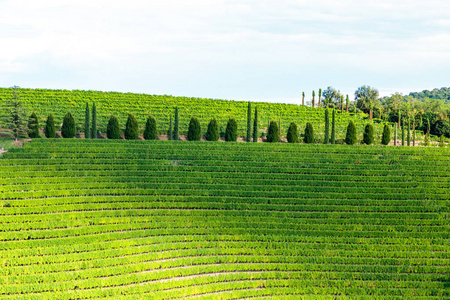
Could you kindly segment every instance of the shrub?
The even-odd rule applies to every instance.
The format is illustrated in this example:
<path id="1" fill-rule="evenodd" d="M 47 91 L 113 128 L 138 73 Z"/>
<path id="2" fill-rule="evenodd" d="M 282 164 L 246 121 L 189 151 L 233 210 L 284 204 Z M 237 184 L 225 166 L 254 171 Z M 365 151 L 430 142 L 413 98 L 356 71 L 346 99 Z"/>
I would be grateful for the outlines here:
<path id="1" fill-rule="evenodd" d="M 28 134 L 30 138 L 38 138 L 40 137 L 39 130 L 39 123 L 38 118 L 35 112 L 33 112 L 30 117 L 28 123 Z"/>
<path id="2" fill-rule="evenodd" d="M 308 122 L 306 125 L 305 129 L 304 138 L 304 142 L 307 143 L 314 143 L 314 133 L 313 126 L 312 124 Z"/>
<path id="3" fill-rule="evenodd" d="M 54 118 L 52 114 L 50 114 L 47 119 L 46 122 L 46 124 L 44 128 L 44 133 L 47 138 L 55 138 L 56 134 L 55 124 L 54 122 Z"/>
<path id="4" fill-rule="evenodd" d="M 384 145 L 388 145 L 389 144 L 391 139 L 390 126 L 386 124 L 384 127 L 382 137 L 381 143 Z"/>
<path id="5" fill-rule="evenodd" d="M 219 138 L 219 131 L 218 124 L 215 118 L 209 122 L 207 131 L 205 136 L 206 140 L 211 141 L 217 141 Z"/>
<path id="6" fill-rule="evenodd" d="M 75 121 L 71 113 L 69 112 L 65 115 L 61 129 L 61 134 L 63 138 L 72 138 L 76 135 Z"/>
<path id="7" fill-rule="evenodd" d="M 356 126 L 355 124 L 351 119 L 347 127 L 345 142 L 345 143 L 349 145 L 353 145 L 356 144 L 357 140 L 356 133 Z"/>
<path id="8" fill-rule="evenodd" d="M 267 136 L 267 141 L 272 143 L 277 142 L 279 141 L 279 137 L 278 126 L 277 122 L 273 121 L 272 120 L 269 124 Z"/>
<path id="9" fill-rule="evenodd" d="M 235 119 L 233 118 L 232 118 L 228 121 L 225 133 L 225 141 L 232 142 L 236 142 L 237 140 L 238 135 L 237 134 L 237 123 Z"/>
<path id="10" fill-rule="evenodd" d="M 119 121 L 117 117 L 113 115 L 111 115 L 107 125 L 107 138 L 110 139 L 119 139 L 120 137 L 120 132 Z"/>
<path id="11" fill-rule="evenodd" d="M 363 136 L 363 142 L 368 145 L 370 145 L 374 143 L 374 129 L 372 124 L 367 124 L 365 127 L 364 133 Z"/>
<path id="12" fill-rule="evenodd" d="M 200 123 L 198 119 L 194 117 L 192 117 L 190 121 L 188 131 L 188 135 L 187 137 L 189 141 L 199 141 L 201 138 L 201 130 Z"/>
<path id="13" fill-rule="evenodd" d="M 126 124 L 125 131 L 124 133 L 125 139 L 129 140 L 138 139 L 139 135 L 139 130 L 138 123 L 134 115 L 133 114 L 129 114 L 128 117 Z"/>
<path id="14" fill-rule="evenodd" d="M 439 138 L 439 147 L 445 147 L 444 141 L 444 137 L 442 134 Z"/>
<path id="15" fill-rule="evenodd" d="M 298 137 L 297 126 L 296 124 L 292 122 L 289 127 L 288 129 L 287 136 L 287 141 L 290 143 L 297 143 L 298 141 Z"/>
<path id="16" fill-rule="evenodd" d="M 157 134 L 156 121 L 154 117 L 150 116 L 149 116 L 146 122 L 144 133 L 143 135 L 145 140 L 156 140 L 157 136 Z"/>

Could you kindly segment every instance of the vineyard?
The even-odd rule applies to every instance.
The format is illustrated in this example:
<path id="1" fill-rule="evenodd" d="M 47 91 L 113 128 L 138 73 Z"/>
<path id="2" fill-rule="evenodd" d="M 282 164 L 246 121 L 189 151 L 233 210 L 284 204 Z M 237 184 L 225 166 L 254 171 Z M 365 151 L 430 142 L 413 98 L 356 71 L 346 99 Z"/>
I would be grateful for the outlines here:
<path id="1" fill-rule="evenodd" d="M 246 136 L 247 108 L 248 102 L 198 98 L 178 97 L 167 95 L 154 95 L 112 92 L 85 91 L 77 90 L 72 91 L 64 90 L 34 89 L 27 89 L 19 88 L 18 93 L 18 98 L 28 110 L 29 115 L 33 110 L 37 114 L 42 125 L 50 113 L 54 114 L 56 126 L 59 128 L 65 114 L 69 111 L 74 115 L 78 131 L 83 131 L 86 101 L 91 104 L 96 103 L 98 114 L 98 127 L 101 132 L 105 132 L 108 120 L 112 114 L 118 117 L 122 127 L 124 128 L 128 113 L 133 113 L 138 120 L 141 127 L 143 127 L 148 116 L 151 115 L 156 118 L 158 131 L 161 134 L 166 134 L 169 128 L 170 116 L 173 116 L 175 107 L 179 107 L 180 123 L 180 134 L 186 135 L 190 118 L 195 116 L 201 121 L 202 134 L 206 133 L 207 125 L 211 118 L 216 118 L 219 123 L 220 131 L 224 134 L 228 118 L 235 118 L 238 123 L 239 136 Z M 308 121 L 312 123 L 318 137 L 323 136 L 324 126 L 324 109 L 314 108 L 299 105 L 275 103 L 253 103 L 253 108 L 258 106 L 259 121 L 262 135 L 270 120 L 280 121 L 283 135 L 284 137 L 291 122 L 296 122 L 302 131 Z M 367 121 L 367 115 L 362 113 L 358 114 L 341 113 L 339 109 L 336 116 L 336 129 L 338 133 L 338 138 L 342 139 L 349 121 L 353 119 L 358 127 L 358 132 L 362 132 Z M 14 99 L 14 88 L 0 88 L 0 102 Z M 383 126 L 375 124 L 376 134 L 381 135 Z"/>
<path id="2" fill-rule="evenodd" d="M 436 148 L 248 143 L 214 143 L 202 142 L 47 139 L 35 140 L 0 156 L 0 299 L 80 299 L 103 298 L 126 299 L 237 299 L 242 298 L 279 299 L 444 299 L 450 297 L 450 208 L 450 150 Z"/>

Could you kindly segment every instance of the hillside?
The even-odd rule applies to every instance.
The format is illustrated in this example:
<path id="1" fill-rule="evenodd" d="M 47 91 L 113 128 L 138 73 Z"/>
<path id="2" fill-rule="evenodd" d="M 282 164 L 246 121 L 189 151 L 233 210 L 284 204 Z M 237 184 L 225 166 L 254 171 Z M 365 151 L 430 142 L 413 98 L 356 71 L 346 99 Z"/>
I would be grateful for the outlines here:
<path id="1" fill-rule="evenodd" d="M 186 142 L 41 139 L 5 153 L 0 160 L 0 299 L 87 299 L 103 297 L 118 299 L 136 299 L 140 297 L 168 299 L 202 298 L 206 299 L 267 298 L 299 299 L 301 295 L 311 299 L 441 299 L 449 298 L 450 248 L 449 242 L 450 193 L 450 149 L 364 146 Z"/>

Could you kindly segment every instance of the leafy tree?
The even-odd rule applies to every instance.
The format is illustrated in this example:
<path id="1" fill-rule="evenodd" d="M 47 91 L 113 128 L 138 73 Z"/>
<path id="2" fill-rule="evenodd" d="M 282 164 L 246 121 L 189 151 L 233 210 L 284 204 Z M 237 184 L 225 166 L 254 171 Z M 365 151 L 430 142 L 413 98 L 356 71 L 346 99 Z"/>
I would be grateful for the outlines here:
<path id="1" fill-rule="evenodd" d="M 154 117 L 150 116 L 147 119 L 143 136 L 145 140 L 156 140 L 157 136 L 157 134 L 156 121 Z"/>
<path id="2" fill-rule="evenodd" d="M 306 125 L 304 135 L 304 143 L 314 143 L 314 133 L 313 126 L 309 121 Z"/>
<path id="3" fill-rule="evenodd" d="M 345 142 L 345 143 L 349 145 L 353 145 L 356 144 L 357 140 L 356 131 L 356 126 L 355 124 L 351 119 L 347 127 Z"/>
<path id="4" fill-rule="evenodd" d="M 295 123 L 291 122 L 289 128 L 288 127 L 287 137 L 287 141 L 290 143 L 298 143 L 298 137 L 297 126 Z"/>
<path id="5" fill-rule="evenodd" d="M 339 90 L 337 90 L 332 87 L 327 87 L 327 89 L 323 91 L 322 95 L 323 95 L 324 100 L 322 101 L 324 105 L 324 107 L 338 108 L 340 103 L 342 94 L 341 94 Z"/>
<path id="6" fill-rule="evenodd" d="M 189 141 L 199 141 L 201 138 L 201 129 L 199 120 L 195 117 L 192 117 L 189 124 L 188 131 L 188 135 L 187 137 Z"/>
<path id="7" fill-rule="evenodd" d="M 120 137 L 120 132 L 119 121 L 117 117 L 113 115 L 111 115 L 107 125 L 107 138 L 110 139 L 119 139 Z"/>
<path id="8" fill-rule="evenodd" d="M 336 112 L 334 108 L 332 114 L 332 121 L 331 138 L 331 144 L 335 144 L 336 142 L 336 125 L 335 116 Z"/>
<path id="9" fill-rule="evenodd" d="M 55 138 L 56 134 L 56 131 L 54 119 L 53 115 L 50 113 L 46 121 L 46 124 L 44 128 L 44 133 L 47 139 L 48 138 Z"/>
<path id="10" fill-rule="evenodd" d="M 448 120 L 437 120 L 431 127 L 430 133 L 434 135 L 441 136 L 443 135 L 444 136 L 448 138 L 450 138 L 450 121 Z"/>
<path id="11" fill-rule="evenodd" d="M 390 130 L 390 126 L 386 124 L 384 126 L 382 137 L 381 143 L 384 145 L 388 145 L 390 143 L 391 137 Z"/>
<path id="12" fill-rule="evenodd" d="M 313 97 L 312 102 L 312 106 L 314 109 L 315 105 L 315 92 L 313 89 L 312 94 L 312 99 Z"/>
<path id="13" fill-rule="evenodd" d="M 305 106 L 305 100 L 304 102 L 305 97 L 305 93 L 303 91 L 302 93 L 302 105 Z"/>
<path id="14" fill-rule="evenodd" d="M 40 137 L 39 130 L 39 123 L 38 118 L 35 112 L 33 112 L 30 117 L 28 123 L 28 134 L 30 138 L 38 138 Z"/>
<path id="15" fill-rule="evenodd" d="M 267 139 L 267 141 L 272 143 L 280 141 L 279 140 L 279 136 L 278 125 L 276 121 L 271 121 L 268 128 Z"/>
<path id="16" fill-rule="evenodd" d="M 92 114 L 92 122 L 91 137 L 92 139 L 96 139 L 97 137 L 97 114 L 96 105 L 94 101 L 93 105 Z"/>
<path id="17" fill-rule="evenodd" d="M 85 125 L 84 127 L 85 139 L 88 139 L 90 136 L 90 115 L 89 106 L 88 102 L 86 102 L 85 115 Z"/>
<path id="18" fill-rule="evenodd" d="M 124 135 L 126 140 L 134 140 L 139 138 L 139 129 L 138 122 L 134 115 L 130 113 L 127 120 Z"/>
<path id="19" fill-rule="evenodd" d="M 175 117 L 173 133 L 173 140 L 179 140 L 179 116 L 178 107 L 176 107 L 175 110 Z"/>
<path id="20" fill-rule="evenodd" d="M 258 134 L 259 130 L 258 121 L 258 116 L 257 107 L 255 107 L 254 123 L 253 126 L 253 142 L 258 142 Z"/>
<path id="21" fill-rule="evenodd" d="M 369 86 L 363 86 L 358 88 L 355 92 L 356 107 L 366 113 L 369 113 L 369 119 L 372 120 L 373 116 L 373 109 L 375 104 L 378 100 L 379 94 L 378 90 Z"/>
<path id="22" fill-rule="evenodd" d="M 329 112 L 327 107 L 325 110 L 325 125 L 324 140 L 324 144 L 328 144 L 329 142 Z"/>
<path id="23" fill-rule="evenodd" d="M 72 138 L 75 136 L 76 132 L 75 121 L 71 113 L 69 111 L 65 116 L 63 120 L 63 123 L 61 129 L 61 134 L 63 138 Z"/>
<path id="24" fill-rule="evenodd" d="M 246 140 L 247 142 L 251 142 L 252 135 L 251 120 L 251 102 L 248 102 L 247 120 L 247 133 Z"/>
<path id="25" fill-rule="evenodd" d="M 237 140 L 238 135 L 237 132 L 237 123 L 235 119 L 234 118 L 230 118 L 227 124 L 225 135 L 225 141 L 230 142 L 236 142 Z"/>
<path id="26" fill-rule="evenodd" d="M 373 144 L 374 140 L 374 129 L 372 124 L 367 124 L 365 127 L 364 133 L 363 136 L 363 142 L 368 145 L 369 145 Z"/>
<path id="27" fill-rule="evenodd" d="M 209 122 L 207 131 L 205 137 L 207 141 L 216 141 L 218 140 L 220 136 L 219 133 L 219 129 L 218 124 L 215 118 L 214 118 Z"/>
<path id="28" fill-rule="evenodd" d="M 168 133 L 168 140 L 172 140 L 173 135 L 172 122 L 172 116 L 170 116 L 170 119 Z"/>

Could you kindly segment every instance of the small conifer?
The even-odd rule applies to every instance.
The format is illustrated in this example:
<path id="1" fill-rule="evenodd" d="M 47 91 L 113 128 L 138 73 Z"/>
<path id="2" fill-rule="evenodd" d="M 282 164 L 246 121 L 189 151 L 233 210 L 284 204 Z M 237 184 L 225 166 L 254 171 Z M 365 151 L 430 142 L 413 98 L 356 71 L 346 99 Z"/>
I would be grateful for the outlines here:
<path id="1" fill-rule="evenodd" d="M 30 117 L 28 123 L 28 134 L 30 138 L 38 138 L 40 137 L 39 130 L 39 123 L 38 118 L 35 112 L 33 112 Z"/>
<path id="2" fill-rule="evenodd" d="M 215 118 L 214 118 L 209 122 L 207 131 L 205 137 L 207 141 L 217 141 L 219 138 L 219 131 L 218 124 Z"/>
<path id="3" fill-rule="evenodd" d="M 63 138 L 72 138 L 75 136 L 76 132 L 75 121 L 71 113 L 69 111 L 65 116 L 63 120 L 63 123 L 61 129 L 61 134 Z"/>
<path id="4" fill-rule="evenodd" d="M 297 126 L 293 121 L 288 128 L 287 137 L 287 141 L 290 143 L 297 143 L 298 141 L 298 135 Z"/>
<path id="5" fill-rule="evenodd" d="M 146 122 L 145 128 L 143 136 L 145 140 L 156 140 L 157 136 L 157 134 L 156 121 L 154 117 L 150 116 L 149 116 Z"/>
<path id="6" fill-rule="evenodd" d="M 345 143 L 349 145 L 353 145 L 356 144 L 357 140 L 356 133 L 356 127 L 355 123 L 351 120 L 350 120 L 348 125 L 346 134 Z"/>
<path id="7" fill-rule="evenodd" d="M 49 114 L 48 118 L 47 118 L 45 127 L 44 128 L 44 133 L 47 139 L 48 138 L 55 138 L 56 134 L 55 124 L 54 122 L 54 118 L 52 114 Z"/>
<path id="8" fill-rule="evenodd" d="M 259 131 L 258 120 L 258 116 L 257 107 L 255 107 L 255 111 L 253 127 L 253 142 L 258 142 L 258 135 Z"/>
<path id="9" fill-rule="evenodd" d="M 119 121 L 117 117 L 113 115 L 111 115 L 107 125 L 107 138 L 110 139 L 119 139 L 120 137 L 120 132 Z"/>
<path id="10" fill-rule="evenodd" d="M 372 124 L 367 124 L 365 127 L 364 133 L 363 136 L 363 142 L 368 145 L 370 145 L 374 143 L 374 129 Z"/>
<path id="11" fill-rule="evenodd" d="M 304 138 L 304 142 L 307 143 L 314 143 L 314 133 L 313 126 L 312 124 L 308 122 L 306 125 L 305 129 Z"/>
<path id="12" fill-rule="evenodd" d="M 137 120 L 134 115 L 130 113 L 127 120 L 124 135 L 126 140 L 134 140 L 139 138 L 139 128 Z"/>
<path id="13" fill-rule="evenodd" d="M 225 141 L 229 141 L 236 142 L 237 140 L 238 135 L 237 134 L 237 123 L 235 119 L 234 118 L 230 118 L 227 124 L 225 135 Z"/>
<path id="14" fill-rule="evenodd" d="M 323 144 L 328 144 L 329 142 L 329 111 L 327 107 L 325 110 L 325 125 L 324 140 Z"/>
<path id="15" fill-rule="evenodd" d="M 381 143 L 384 145 L 388 145 L 390 143 L 391 137 L 390 130 L 390 126 L 386 124 L 385 125 L 383 131 Z"/>
<path id="16" fill-rule="evenodd" d="M 201 138 L 201 128 L 199 120 L 195 117 L 192 117 L 189 124 L 188 131 L 188 135 L 187 137 L 189 141 L 199 141 Z"/>
<path id="17" fill-rule="evenodd" d="M 271 121 L 268 128 L 267 139 L 267 141 L 272 143 L 280 141 L 279 140 L 279 136 L 278 125 L 276 121 Z"/>

